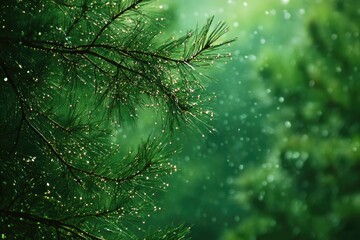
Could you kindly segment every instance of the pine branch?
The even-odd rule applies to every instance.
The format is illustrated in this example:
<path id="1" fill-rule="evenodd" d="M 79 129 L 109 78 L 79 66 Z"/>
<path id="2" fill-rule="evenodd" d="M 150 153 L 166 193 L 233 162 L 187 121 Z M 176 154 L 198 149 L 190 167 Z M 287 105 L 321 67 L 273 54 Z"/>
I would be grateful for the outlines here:
<path id="1" fill-rule="evenodd" d="M 96 43 L 96 42 L 107 28 L 116 20 L 125 13 L 131 10 L 135 10 L 138 6 L 141 3 L 146 1 L 148 0 L 133 0 L 133 3 L 126 7 L 118 13 L 113 16 L 109 21 L 105 23 L 95 36 L 93 40 L 91 42 L 90 46 Z"/>
<path id="2" fill-rule="evenodd" d="M 224 22 L 219 22 L 212 31 L 210 30 L 213 22 L 214 17 L 211 17 L 199 32 L 197 29 L 194 33 L 191 32 L 187 34 L 194 35 L 194 37 L 192 37 L 193 41 L 190 45 L 190 49 L 184 49 L 183 57 L 183 61 L 189 64 L 193 61 L 198 59 L 198 57 L 202 55 L 213 51 L 223 46 L 231 43 L 235 41 L 235 39 L 228 40 L 217 44 L 215 44 L 219 39 L 222 36 L 227 32 L 227 26 Z M 202 58 L 198 60 L 203 60 Z"/>
<path id="3" fill-rule="evenodd" d="M 75 167 L 66 161 L 62 156 L 51 143 L 31 122 L 26 116 L 24 119 L 25 121 L 32 131 L 33 131 L 39 136 L 41 140 L 43 140 L 50 150 L 56 157 L 67 169 L 77 182 L 81 185 L 83 184 L 82 180 L 76 175 L 74 171 L 84 172 L 82 170 Z"/>
<path id="4" fill-rule="evenodd" d="M 26 102 L 17 88 L 12 78 L 8 72 L 6 66 L 2 65 L 3 69 L 7 76 L 15 92 L 18 96 L 21 106 L 22 114 L 22 118 L 34 133 L 39 136 L 41 140 L 43 140 L 50 150 L 63 165 L 67 168 L 70 173 L 79 184 L 82 184 L 82 180 L 74 172 L 78 172 L 86 175 L 92 177 L 111 182 L 121 183 L 126 182 L 130 182 L 139 176 L 141 176 L 152 166 L 151 159 L 155 156 L 146 150 L 148 148 L 140 148 L 136 157 L 135 155 L 135 159 L 145 160 L 147 162 L 133 174 L 120 178 L 116 178 L 105 176 L 107 175 L 98 174 L 95 172 L 86 170 L 76 167 L 65 160 L 63 156 L 59 153 L 55 147 L 38 128 L 33 125 L 29 119 L 25 111 L 25 107 L 31 110 L 32 112 L 32 108 L 28 106 Z M 54 120 L 50 122 L 55 123 Z"/>
<path id="5" fill-rule="evenodd" d="M 82 5 L 81 7 L 81 11 L 79 15 L 75 18 L 73 22 L 66 31 L 66 35 L 69 36 L 71 32 L 80 21 L 83 17 L 84 18 L 87 12 L 88 10 L 89 12 L 88 1 L 89 0 L 85 0 Z M 64 6 L 71 7 L 67 5 L 66 5 Z"/>
<path id="6" fill-rule="evenodd" d="M 95 218 L 101 217 L 105 217 L 109 215 L 114 214 L 121 215 L 124 211 L 122 206 L 120 206 L 113 209 L 108 209 L 100 212 L 98 211 L 90 213 L 87 213 L 70 216 L 63 218 L 62 218 L 58 221 L 65 222 L 71 220 L 78 219 L 82 219 L 92 217 L 97 217 Z"/>
<path id="7" fill-rule="evenodd" d="M 186 114 L 193 117 L 196 114 L 189 112 L 193 105 L 184 102 L 170 89 L 160 82 L 158 76 L 151 77 L 147 74 L 143 74 L 154 66 L 150 66 L 142 72 L 131 67 L 128 67 L 112 58 L 108 57 L 97 51 L 103 49 L 109 50 L 109 53 L 117 53 L 120 57 L 142 63 L 141 65 L 145 66 L 154 61 L 164 65 L 171 63 L 175 64 L 169 68 L 169 76 L 172 68 L 181 70 L 185 82 L 188 74 L 193 75 L 194 67 L 190 64 L 193 62 L 200 62 L 204 56 L 208 57 L 207 62 L 223 56 L 219 55 L 210 56 L 209 53 L 226 44 L 230 43 L 235 40 L 231 40 L 216 44 L 215 42 L 228 30 L 224 23 L 219 22 L 211 32 L 210 29 L 214 18 L 210 18 L 205 26 L 199 31 L 195 31 L 195 33 L 187 35 L 179 39 L 161 46 L 153 51 L 145 51 L 119 47 L 107 44 L 90 44 L 75 46 L 67 46 L 51 42 L 37 42 L 43 44 L 48 45 L 48 47 L 37 44 L 34 42 L 23 41 L 25 45 L 34 48 L 63 54 L 80 55 L 99 71 L 111 77 L 108 70 L 98 67 L 96 63 L 89 56 L 95 57 L 101 61 L 104 61 L 116 68 L 120 68 L 125 78 L 127 78 L 125 73 L 128 72 L 148 81 L 148 86 L 156 86 L 166 97 L 170 111 L 168 112 L 178 112 L 172 117 L 175 117 L 177 124 L 187 120 Z M 184 48 L 183 58 L 175 58 L 165 55 L 156 53 L 161 52 L 165 53 L 163 49 L 170 50 L 170 46 L 175 47 L 182 44 L 193 46 L 189 49 Z M 116 76 L 113 82 L 117 82 Z M 115 101 L 113 105 L 115 107 L 117 103 Z M 110 93 L 110 87 L 107 92 Z M 144 89 L 142 91 L 149 92 Z M 200 89 L 203 86 L 199 85 Z"/>
<path id="8" fill-rule="evenodd" d="M 135 227 L 142 215 L 152 200 L 150 194 L 162 188 L 161 178 L 177 169 L 167 161 L 176 152 L 164 143 L 166 139 L 147 139 L 126 156 L 127 143 L 120 149 L 112 133 L 118 130 L 112 124 L 123 125 L 123 115 L 136 116 L 140 107 L 152 105 L 163 114 L 161 122 L 171 130 L 183 123 L 196 126 L 195 122 L 203 122 L 208 113 L 203 108 L 204 85 L 201 80 L 200 68 L 225 55 L 215 55 L 215 51 L 231 41 L 217 42 L 227 30 L 225 24 L 220 23 L 213 28 L 213 18 L 209 19 L 204 27 L 177 39 L 162 41 L 159 30 L 148 24 L 139 8 L 149 0 L 128 0 L 113 2 L 81 0 L 52 0 L 9 3 L 0 10 L 4 15 L 8 9 L 13 13 L 21 13 L 18 20 L 9 21 L 10 15 L 4 18 L 5 33 L 0 37 L 0 45 L 7 47 L 1 50 L 6 59 L 2 59 L 0 66 L 9 82 L 2 82 L 10 89 L 16 111 L 13 118 L 20 121 L 19 125 L 10 124 L 18 130 L 10 135 L 16 142 L 14 148 L 20 154 L 6 159 L 1 170 L 5 172 L 10 165 L 14 180 L 10 174 L 2 177 L 7 181 L 13 181 L 14 189 L 8 191 L 12 195 L 1 202 L 2 206 L 9 206 L 9 209 L 0 209 L 0 214 L 5 216 L 6 221 L 28 225 L 21 229 L 40 227 L 35 229 L 39 233 L 51 233 L 54 238 L 100 239 L 101 231 L 113 229 L 126 232 L 120 236 L 135 236 L 126 227 L 133 222 Z M 188 232 L 188 228 L 176 227 L 147 235 L 152 239 L 183 239 Z M 55 184 L 50 181 L 57 181 L 55 173 L 60 173 L 65 178 Z M 32 161 L 31 165 L 26 163 L 29 156 L 37 157 L 38 161 Z M 32 211 L 27 213 L 22 212 L 24 206 Z M 120 119 L 112 119 L 114 111 Z M 31 212 L 40 212 L 38 217 Z"/>
<path id="9" fill-rule="evenodd" d="M 188 239 L 188 235 L 190 234 L 190 228 L 183 225 L 178 225 L 180 226 L 167 227 L 166 229 L 155 231 L 146 235 L 144 238 L 144 240 L 181 240 Z"/>
<path id="10" fill-rule="evenodd" d="M 22 121 L 24 121 L 30 128 L 33 131 L 45 142 L 53 154 L 60 160 L 62 164 L 66 166 L 66 167 L 77 182 L 81 184 L 81 180 L 76 176 L 73 170 L 73 166 L 68 163 L 68 162 L 64 160 L 60 153 L 58 153 L 54 147 L 46 137 L 32 124 L 27 115 L 25 111 L 25 109 L 29 109 L 29 111 L 32 111 L 32 107 L 30 107 L 21 93 L 18 89 L 12 77 L 8 71 L 6 66 L 2 62 L 2 67 L 14 91 L 18 97 L 18 99 L 20 103 L 20 107 L 22 114 Z"/>
<path id="11" fill-rule="evenodd" d="M 169 112 L 176 112 L 180 114 L 173 115 L 178 119 L 176 120 L 179 124 L 179 119 L 177 116 L 183 121 L 185 119 L 182 113 L 183 111 L 185 113 L 189 111 L 191 106 L 180 101 L 180 100 L 173 92 L 173 91 L 164 85 L 157 76 L 152 77 L 144 72 L 142 72 L 136 69 L 125 66 L 125 65 L 95 51 L 95 47 L 91 50 L 89 49 L 89 45 L 78 46 L 76 47 L 60 46 L 56 44 L 52 47 L 52 42 L 45 42 L 49 47 L 38 45 L 34 45 L 34 43 L 27 41 L 23 41 L 24 44 L 32 48 L 58 53 L 76 55 L 80 55 L 90 62 L 91 65 L 95 65 L 95 62 L 88 57 L 91 56 L 108 63 L 116 68 L 119 68 L 125 73 L 124 71 L 134 74 L 139 77 L 148 81 L 149 86 L 153 85 L 157 87 L 166 97 L 169 102 L 168 107 L 176 109 Z M 151 58 L 155 58 L 175 63 L 174 68 L 180 68 L 180 65 L 189 66 L 190 62 L 205 51 L 211 50 L 211 46 L 200 50 L 192 59 L 183 60 L 175 59 L 149 52 L 150 53 L 146 53 L 141 51 L 133 50 L 127 50 L 119 48 L 115 48 L 110 46 L 104 45 L 95 45 L 95 46 L 108 49 L 119 52 L 137 61 L 143 61 L 143 66 L 149 65 L 149 61 L 143 60 L 135 55 L 151 56 Z M 106 70 L 101 69 L 102 72 L 106 72 Z M 122 75 L 126 77 L 126 73 Z M 150 65 L 149 68 L 153 68 Z"/>
<path id="12" fill-rule="evenodd" d="M 64 158 L 56 149 L 40 130 L 32 124 L 28 117 L 26 111 L 25 113 L 25 109 L 29 109 L 29 111 L 33 111 L 33 108 L 29 106 L 25 99 L 20 92 L 17 87 L 12 77 L 3 63 L 2 67 L 10 83 L 20 102 L 20 107 L 22 114 L 22 121 L 24 121 L 36 135 L 40 137 L 41 140 L 43 140 L 50 150 L 63 165 L 67 168 L 69 172 L 79 184 L 82 184 L 82 180 L 76 175 L 74 171 L 80 172 L 89 175 L 94 176 L 100 178 L 102 178 L 102 176 L 87 171 L 82 169 L 77 168 L 72 165 L 65 160 Z M 110 180 L 116 181 L 116 179 L 110 179 L 109 177 L 109 181 Z M 126 180 L 124 180 L 119 181 L 122 182 Z"/>
<path id="13" fill-rule="evenodd" d="M 0 213 L 2 216 L 12 218 L 21 221 L 27 221 L 35 225 L 36 224 L 42 224 L 47 225 L 56 229 L 70 233 L 75 236 L 81 239 L 103 240 L 105 238 L 101 238 L 93 235 L 73 225 L 65 223 L 60 220 L 57 220 L 44 217 L 37 216 L 29 213 L 21 212 L 9 211 L 4 209 L 0 209 Z"/>

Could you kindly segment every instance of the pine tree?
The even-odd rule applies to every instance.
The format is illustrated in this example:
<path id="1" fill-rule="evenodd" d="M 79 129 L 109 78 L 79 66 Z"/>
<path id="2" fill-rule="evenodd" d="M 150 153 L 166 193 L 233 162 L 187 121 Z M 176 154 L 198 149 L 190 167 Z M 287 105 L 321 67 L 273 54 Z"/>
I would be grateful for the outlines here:
<path id="1" fill-rule="evenodd" d="M 273 147 L 262 165 L 247 171 L 239 178 L 240 190 L 239 199 L 243 207 L 248 209 L 238 228 L 226 234 L 226 239 L 324 239 L 358 239 L 360 235 L 358 225 L 360 221 L 360 200 L 359 174 L 360 168 L 359 101 L 358 90 L 360 89 L 358 64 L 360 60 L 359 30 L 359 3 L 355 1 L 345 1 L 334 0 L 314 3 L 307 13 L 308 18 L 306 28 L 308 40 L 288 49 L 282 53 L 269 51 L 260 65 L 260 75 L 272 93 L 274 101 L 273 106 L 279 106 L 279 111 L 273 114 L 270 125 L 275 131 Z"/>
<path id="2" fill-rule="evenodd" d="M 231 41 L 217 41 L 228 29 L 222 21 L 213 27 L 213 17 L 201 28 L 187 32 L 183 37 L 164 39 L 163 26 L 145 12 L 151 1 L 139 0 L 106 1 L 101 0 L 3 0 L 0 5 L 1 26 L 0 37 L 0 176 L 0 232 L 3 239 L 130 239 L 142 237 L 148 239 L 183 239 L 189 231 L 188 227 L 177 226 L 151 231 L 143 226 L 148 214 L 160 209 L 154 204 L 153 194 L 167 186 L 163 178 L 177 170 L 170 160 L 178 149 L 170 142 L 175 129 L 195 127 L 211 118 L 211 112 L 206 105 L 210 97 L 205 92 L 204 76 L 199 69 L 212 65 L 214 61 L 225 56 L 220 50 Z M 146 109 L 156 113 L 155 117 L 161 126 L 158 132 L 152 132 L 140 142 L 134 135 L 129 140 L 119 138 L 119 133 L 136 121 Z M 127 134 L 131 135 L 131 127 Z"/>

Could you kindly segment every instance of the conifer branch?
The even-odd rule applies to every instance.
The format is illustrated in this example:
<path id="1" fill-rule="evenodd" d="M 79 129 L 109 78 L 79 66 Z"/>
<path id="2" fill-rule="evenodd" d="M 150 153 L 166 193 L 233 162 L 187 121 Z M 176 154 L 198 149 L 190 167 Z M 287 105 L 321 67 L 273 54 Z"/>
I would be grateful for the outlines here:
<path id="1" fill-rule="evenodd" d="M 68 47 L 56 42 L 39 41 L 39 43 L 50 45 L 49 47 L 36 44 L 36 41 L 22 40 L 23 44 L 32 48 L 63 54 L 70 54 L 83 56 L 90 64 L 95 65 L 95 63 L 87 56 L 92 56 L 106 62 L 116 67 L 145 79 L 151 84 L 155 84 L 165 95 L 172 105 L 178 109 L 174 111 L 188 111 L 189 107 L 182 103 L 173 92 L 160 82 L 158 78 L 151 78 L 144 73 L 124 65 L 114 60 L 92 50 L 85 46 L 75 47 Z M 120 183 L 132 180 L 147 170 L 152 165 L 149 163 L 145 164 L 141 170 L 131 175 L 124 178 L 114 178 L 102 175 L 95 172 L 78 168 L 66 161 L 40 130 L 32 124 L 30 120 L 27 118 L 23 108 L 22 107 L 24 119 L 27 124 L 47 145 L 51 151 L 70 172 L 77 181 L 81 183 L 80 178 L 76 175 L 74 171 L 90 176 L 109 181 Z M 203 51 L 210 47 L 205 43 L 205 47 L 190 59 L 184 60 L 178 60 L 151 53 L 146 53 L 139 51 L 128 51 L 120 49 L 118 51 L 125 53 L 133 58 L 134 58 L 134 53 L 174 62 L 178 64 L 186 62 L 190 62 Z M 53 124 L 67 131 L 69 131 L 47 116 L 43 115 L 49 121 Z M 27 104 L 24 100 L 21 104 Z M 101 69 L 102 73 L 106 71 Z M 14 87 L 17 87 L 13 84 Z"/>
<path id="2" fill-rule="evenodd" d="M 125 212 L 121 209 L 124 207 L 120 206 L 110 210 L 110 209 L 99 212 L 99 211 L 94 212 L 90 213 L 81 214 L 65 217 L 60 219 L 60 221 L 65 222 L 70 220 L 86 218 L 91 217 L 102 217 L 110 215 L 115 213 L 120 215 Z"/>
<path id="3" fill-rule="evenodd" d="M 113 16 L 110 20 L 105 23 L 95 36 L 93 40 L 91 41 L 90 48 L 93 44 L 97 43 L 96 42 L 105 30 L 116 20 L 125 13 L 129 11 L 130 10 L 136 9 L 138 5 L 147 0 L 135 0 L 134 2 L 122 10 L 118 13 Z"/>
<path id="4" fill-rule="evenodd" d="M 3 216 L 11 218 L 22 221 L 28 221 L 32 223 L 33 224 L 44 224 L 52 227 L 56 229 L 70 233 L 73 235 L 82 239 L 103 240 L 103 238 L 98 237 L 91 234 L 86 231 L 85 231 L 80 228 L 70 224 L 65 223 L 60 220 L 52 219 L 44 217 L 37 216 L 29 213 L 12 211 L 7 210 L 3 209 L 0 209 L 0 214 Z"/>
<path id="5" fill-rule="evenodd" d="M 37 135 L 44 141 L 51 151 L 69 171 L 76 181 L 81 184 L 81 180 L 80 179 L 73 171 L 74 167 L 70 164 L 62 157 L 60 153 L 58 153 L 54 146 L 51 143 L 43 134 L 43 133 L 32 124 L 27 115 L 25 111 L 25 108 L 30 110 L 28 111 L 32 111 L 32 109 L 28 104 L 17 87 L 15 83 L 7 69 L 5 65 L 2 62 L 2 67 L 15 93 L 18 97 L 18 99 L 20 103 L 20 107 L 22 115 L 22 121 L 26 121 L 25 122 L 36 135 Z"/>
<path id="6" fill-rule="evenodd" d="M 18 96 L 21 106 L 22 115 L 22 119 L 30 128 L 34 132 L 43 140 L 50 150 L 63 165 L 68 169 L 70 173 L 79 184 L 82 184 L 82 180 L 76 175 L 74 171 L 79 172 L 86 175 L 107 181 L 119 183 L 130 182 L 137 177 L 143 174 L 152 166 L 151 159 L 148 158 L 154 157 L 150 153 L 143 155 L 145 153 L 140 148 L 138 154 L 142 154 L 140 156 L 146 160 L 146 162 L 141 169 L 130 175 L 123 178 L 115 178 L 109 177 L 105 175 L 97 174 L 96 172 L 84 170 L 85 169 L 78 168 L 66 161 L 62 155 L 57 151 L 55 147 L 45 136 L 39 129 L 32 124 L 25 112 L 25 108 L 32 110 L 32 109 L 27 103 L 24 99 L 14 83 L 12 78 L 3 64 L 2 66 L 3 70 L 7 75 L 7 77 L 15 92 Z M 139 155 L 135 157 L 139 159 Z M 144 150 L 147 148 L 145 146 Z M 57 123 L 52 121 L 50 122 Z"/>
<path id="7" fill-rule="evenodd" d="M 62 46 L 60 48 L 52 47 L 48 47 L 39 45 L 35 45 L 30 41 L 23 41 L 24 44 L 32 48 L 53 52 L 57 53 L 66 54 L 78 55 L 82 56 L 92 65 L 97 65 L 87 56 L 89 55 L 104 61 L 117 68 L 119 68 L 134 74 L 142 78 L 147 80 L 150 85 L 155 84 L 167 98 L 171 103 L 174 106 L 181 111 L 188 111 L 190 107 L 181 102 L 177 96 L 169 89 L 163 84 L 159 80 L 157 76 L 153 78 L 146 74 L 140 71 L 126 66 L 112 59 L 93 50 L 89 50 L 91 45 L 85 45 L 76 47 L 72 47 Z M 201 49 L 196 55 L 189 59 L 184 60 L 176 59 L 171 58 L 153 53 L 147 53 L 135 50 L 131 51 L 126 50 L 122 49 L 115 49 L 111 47 L 104 45 L 94 45 L 99 46 L 113 50 L 124 53 L 129 56 L 139 61 L 144 61 L 140 59 L 135 57 L 134 53 L 161 59 L 179 64 L 184 64 L 189 65 L 192 60 L 193 60 L 203 52 L 208 49 Z M 106 70 L 100 69 L 101 72 L 106 72 Z M 50 41 L 45 44 L 52 44 Z M 59 46 L 57 43 L 55 46 Z"/>
<path id="8" fill-rule="evenodd" d="M 149 193 L 163 189 L 161 178 L 177 169 L 167 161 L 176 151 L 165 144 L 167 139 L 148 138 L 127 154 L 125 149 L 133 149 L 126 143 L 120 147 L 116 126 L 123 124 L 123 115 L 136 118 L 140 107 L 153 107 L 163 114 L 161 121 L 166 127 L 168 123 L 170 135 L 176 125 L 186 124 L 195 125 L 195 120 L 202 123 L 204 86 L 200 80 L 202 74 L 195 68 L 204 66 L 225 55 L 212 53 L 231 41 L 217 42 L 226 30 L 225 24 L 220 23 L 213 28 L 211 17 L 204 27 L 177 39 L 163 41 L 157 28 L 147 22 L 139 7 L 149 0 L 127 0 L 112 2 L 93 0 L 51 0 L 47 1 L 7 1 L 0 9 L 0 13 L 5 16 L 3 20 L 4 30 L 0 35 L 1 54 L 0 74 L 7 78 L 2 82 L 10 92 L 2 97 L 11 96 L 10 106 L 0 105 L 1 109 L 16 112 L 11 117 L 15 123 L 0 119 L 7 125 L 17 129 L 10 133 L 17 154 L 8 154 L 10 147 L 4 151 L 6 156 L 1 156 L 1 172 L 10 171 L 0 178 L 6 187 L 8 182 L 13 183 L 13 189 L 5 191 L 11 195 L 2 199 L 0 212 L 4 224 L 8 224 L 4 237 L 21 237 L 23 233 L 11 232 L 18 229 L 22 231 L 35 230 L 34 235 L 51 233 L 50 237 L 86 239 L 102 239 L 103 223 L 121 232 L 105 235 L 112 239 L 120 234 L 133 238 L 136 234 L 127 229 L 127 225 L 138 223 L 152 199 Z M 182 239 L 189 229 L 177 227 L 148 235 L 150 239 L 165 236 L 175 240 Z M 57 172 L 66 177 L 55 184 Z M 113 119 L 113 113 L 118 114 L 119 119 Z M 19 14 L 15 20 L 10 17 L 15 14 Z M 25 227 L 15 228 L 22 223 Z M 4 142 L 7 136 L 2 136 Z"/>
<path id="9" fill-rule="evenodd" d="M 66 32 L 66 35 L 69 36 L 69 35 L 74 28 L 80 21 L 85 15 L 86 13 L 89 9 L 88 5 L 87 7 L 88 2 L 89 1 L 85 0 L 81 7 L 81 13 L 75 18 L 73 22 L 69 27 Z"/>
<path id="10" fill-rule="evenodd" d="M 51 143 L 38 128 L 35 127 L 28 118 L 28 117 L 25 116 L 24 120 L 30 128 L 33 131 L 43 140 L 50 150 L 63 165 L 67 168 L 70 173 L 79 184 L 81 185 L 83 184 L 81 179 L 75 174 L 74 170 L 78 171 L 82 171 L 79 169 L 78 169 L 65 160 L 62 156 L 56 149 Z"/>

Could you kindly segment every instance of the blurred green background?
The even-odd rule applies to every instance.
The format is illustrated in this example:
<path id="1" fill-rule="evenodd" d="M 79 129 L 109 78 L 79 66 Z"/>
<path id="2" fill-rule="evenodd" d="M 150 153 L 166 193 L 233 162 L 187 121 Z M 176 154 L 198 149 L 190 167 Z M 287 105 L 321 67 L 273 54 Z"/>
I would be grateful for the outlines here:
<path id="1" fill-rule="evenodd" d="M 216 115 L 212 125 L 217 129 L 215 133 L 205 133 L 204 137 L 197 133 L 178 134 L 177 140 L 185 145 L 177 160 L 179 171 L 170 181 L 170 189 L 159 197 L 163 210 L 156 217 L 156 224 L 185 223 L 192 226 L 192 238 L 232 240 L 239 239 L 360 239 L 360 98 L 358 92 L 360 88 L 359 70 L 360 56 L 359 32 L 360 18 L 360 2 L 356 0 L 315 0 L 311 1 L 277 0 L 251 0 L 247 1 L 229 0 L 161 1 L 158 6 L 166 16 L 171 29 L 180 29 L 184 32 L 197 24 L 201 25 L 208 17 L 215 15 L 217 20 L 227 21 L 230 30 L 226 38 L 236 37 L 237 41 L 231 45 L 232 59 L 207 70 L 207 74 L 218 80 L 208 84 L 208 90 L 218 95 L 212 106 Z"/>

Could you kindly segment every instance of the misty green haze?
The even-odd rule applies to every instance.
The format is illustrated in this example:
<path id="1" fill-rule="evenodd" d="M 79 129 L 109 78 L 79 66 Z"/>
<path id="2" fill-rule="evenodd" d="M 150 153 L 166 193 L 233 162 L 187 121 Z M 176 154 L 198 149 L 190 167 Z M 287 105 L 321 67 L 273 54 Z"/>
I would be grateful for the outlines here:
<path id="1" fill-rule="evenodd" d="M 193 239 L 356 239 L 360 234 L 357 226 L 360 222 L 360 152 L 360 138 L 358 102 L 360 49 L 359 37 L 360 5 L 355 1 L 294 1 L 290 0 L 250 1 L 225 0 L 221 1 L 205 1 L 177 1 L 163 4 L 175 9 L 173 14 L 174 28 L 186 30 L 196 23 L 202 23 L 210 16 L 215 15 L 215 20 L 225 20 L 229 26 L 228 36 L 238 38 L 231 46 L 232 59 L 221 65 L 211 69 L 209 74 L 217 80 L 210 83 L 208 89 L 217 95 L 214 105 L 215 119 L 212 123 L 217 131 L 199 139 L 196 135 L 184 137 L 186 144 L 178 163 L 180 171 L 171 181 L 171 188 L 162 199 L 165 209 L 164 222 L 184 222 L 193 224 L 192 233 Z"/>

